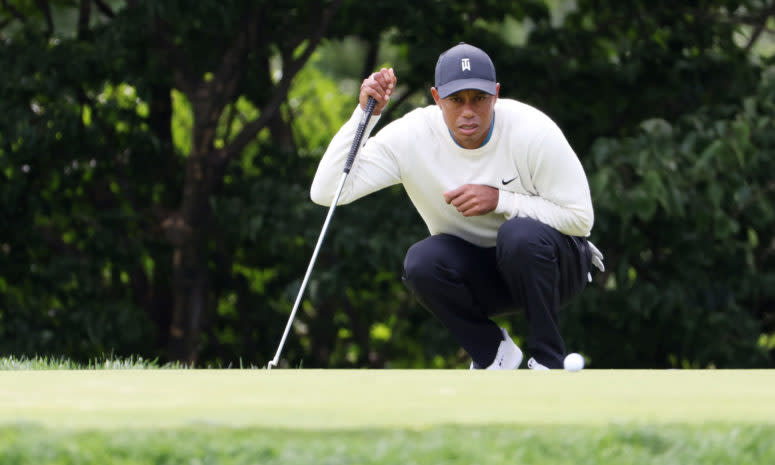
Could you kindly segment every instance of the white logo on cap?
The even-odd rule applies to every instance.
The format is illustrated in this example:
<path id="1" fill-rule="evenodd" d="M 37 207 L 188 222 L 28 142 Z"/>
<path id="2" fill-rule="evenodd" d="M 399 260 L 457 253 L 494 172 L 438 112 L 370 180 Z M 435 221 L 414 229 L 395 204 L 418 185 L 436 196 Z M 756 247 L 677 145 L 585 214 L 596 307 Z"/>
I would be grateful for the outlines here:
<path id="1" fill-rule="evenodd" d="M 462 57 L 461 62 L 462 71 L 471 70 L 470 59 L 468 58 L 463 58 Z"/>

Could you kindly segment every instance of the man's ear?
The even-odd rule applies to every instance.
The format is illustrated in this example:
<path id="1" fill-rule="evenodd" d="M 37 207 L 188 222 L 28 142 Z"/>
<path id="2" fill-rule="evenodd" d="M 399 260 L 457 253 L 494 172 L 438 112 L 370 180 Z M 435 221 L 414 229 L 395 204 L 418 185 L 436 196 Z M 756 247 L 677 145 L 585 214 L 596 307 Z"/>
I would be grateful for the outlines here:
<path id="1" fill-rule="evenodd" d="M 441 99 L 436 88 L 435 87 L 431 87 L 431 93 L 435 102 L 437 105 L 439 104 Z"/>

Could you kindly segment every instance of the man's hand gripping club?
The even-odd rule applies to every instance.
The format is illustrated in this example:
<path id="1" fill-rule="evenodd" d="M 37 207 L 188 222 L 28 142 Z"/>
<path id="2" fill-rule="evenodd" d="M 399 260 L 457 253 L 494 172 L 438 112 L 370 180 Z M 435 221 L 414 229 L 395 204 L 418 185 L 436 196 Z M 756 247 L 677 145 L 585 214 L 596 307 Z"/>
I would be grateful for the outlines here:
<path id="1" fill-rule="evenodd" d="M 363 80 L 359 94 L 359 101 L 361 108 L 365 110 L 369 96 L 373 97 L 377 101 L 373 114 L 378 116 L 388 103 L 396 87 L 397 81 L 394 72 L 392 68 L 383 68 Z"/>

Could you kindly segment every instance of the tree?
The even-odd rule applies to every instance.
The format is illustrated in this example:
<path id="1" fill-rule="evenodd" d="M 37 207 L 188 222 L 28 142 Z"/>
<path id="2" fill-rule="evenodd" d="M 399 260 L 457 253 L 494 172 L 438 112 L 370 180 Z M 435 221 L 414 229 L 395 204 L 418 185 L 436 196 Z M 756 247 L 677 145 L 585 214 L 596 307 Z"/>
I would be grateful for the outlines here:
<path id="1" fill-rule="evenodd" d="M 74 8 L 67 2 L 4 2 L 11 15 L 3 23 L 21 22 L 19 34 L 11 24 L 7 56 L 24 56 L 28 59 L 5 64 L 4 68 L 13 83 L 4 92 L 9 113 L 28 125 L 21 128 L 29 134 L 4 131 L 9 153 L 57 153 L 63 163 L 84 168 L 87 186 L 103 161 L 78 163 L 82 154 L 108 149 L 113 156 L 125 158 L 110 167 L 150 173 L 160 173 L 165 180 L 153 187 L 143 182 L 143 174 L 135 172 L 124 179 L 105 202 L 120 205 L 134 215 L 145 215 L 134 225 L 156 239 L 161 230 L 171 246 L 172 293 L 158 306 L 157 324 L 169 321 L 169 357 L 194 363 L 196 359 L 201 319 L 211 306 L 207 251 L 211 237 L 210 198 L 222 181 L 224 169 L 255 137 L 260 130 L 273 124 L 281 131 L 285 128 L 278 110 L 296 73 L 300 70 L 324 34 L 341 1 L 322 2 L 311 9 L 303 2 L 274 7 L 269 2 L 198 2 L 194 8 L 187 2 L 126 2 L 115 12 L 106 2 L 83 0 Z M 193 120 L 190 154 L 175 154 L 170 129 L 172 88 L 180 89 L 192 104 Z M 243 94 L 254 100 L 261 114 L 236 132 L 216 141 L 220 117 Z M 143 269 L 136 263 L 130 279 L 139 299 L 151 289 L 165 292 L 163 255 L 148 257 L 161 281 L 150 289 Z M 75 38 L 69 30 L 57 30 L 54 11 L 70 7 L 76 10 Z M 117 98 L 120 109 L 131 121 L 107 117 L 99 100 L 107 95 Z M 172 180 L 179 180 L 181 192 L 164 199 L 158 191 L 168 193 Z M 49 169 L 37 161 L 20 167 L 51 175 Z M 47 240 L 59 243 L 62 231 L 52 227 Z M 68 133 L 56 132 L 53 138 L 67 143 L 50 140 L 55 124 L 63 124 Z M 90 195 L 74 185 L 79 202 Z M 278 69 L 270 69 L 269 60 L 274 57 L 281 59 Z M 90 19 L 93 6 L 103 15 L 98 21 Z M 136 97 L 137 103 L 123 101 L 120 92 Z M 131 137 L 121 134 L 128 123 Z M 51 178 L 37 188 L 50 188 Z M 22 110 L 32 104 L 33 116 Z M 172 302 L 172 313 L 162 307 Z M 273 79 L 273 72 L 282 73 L 279 79 Z M 23 213 L 34 216 L 32 207 Z M 94 139 L 103 143 L 89 146 Z M 90 205 L 75 206 L 78 211 Z M 54 212 L 68 211 L 60 206 Z M 54 113 L 55 104 L 62 114 Z"/>
<path id="2" fill-rule="evenodd" d="M 594 240 L 602 245 L 612 268 L 569 312 L 570 322 L 599 317 L 589 304 L 643 309 L 658 290 L 646 272 L 629 258 L 648 249 L 664 228 L 658 208 L 646 221 L 619 223 L 620 215 L 642 219 L 639 209 L 661 205 L 635 175 L 613 184 L 600 181 L 598 170 L 610 178 L 635 170 L 636 160 L 610 155 L 652 143 L 639 129 L 642 121 L 660 117 L 679 135 L 663 140 L 677 164 L 693 159 L 671 145 L 701 138 L 703 151 L 713 133 L 690 129 L 688 124 L 717 125 L 736 115 L 743 97 L 756 93 L 763 63 L 752 60 L 753 45 L 768 34 L 765 25 L 774 12 L 769 1 L 705 1 L 697 3 L 580 1 L 561 19 L 542 1 L 389 1 L 250 2 L 243 0 L 187 2 L 4 0 L 0 12 L 0 196 L 2 200 L 0 240 L 0 347 L 8 351 L 67 353 L 80 359 L 112 350 L 200 363 L 263 362 L 273 354 L 325 212 L 310 204 L 307 191 L 316 162 L 331 135 L 353 109 L 357 84 L 343 95 L 344 75 L 356 82 L 391 55 L 402 84 L 381 125 L 427 99 L 438 52 L 460 41 L 475 43 L 492 53 L 505 95 L 537 105 L 560 123 L 591 174 L 598 212 Z M 452 366 L 464 360 L 441 330 L 410 298 L 399 280 L 404 248 L 427 233 L 400 189 L 390 189 L 338 211 L 286 353 L 290 362 L 303 360 L 306 366 Z M 733 312 L 759 308 L 746 328 L 746 342 L 722 357 L 672 349 L 644 358 L 645 343 L 633 347 L 632 358 L 599 358 L 622 341 L 603 337 L 593 350 L 600 363 L 626 365 L 642 359 L 659 366 L 669 354 L 692 363 L 729 363 L 744 353 L 749 364 L 764 363 L 749 343 L 756 323 L 770 318 L 752 292 L 735 298 Z M 698 224 L 682 218 L 669 226 L 688 236 Z M 622 200 L 630 190 L 644 196 L 628 204 L 614 203 L 601 192 Z M 692 280 L 665 268 L 679 290 Z M 690 241 L 675 249 L 688 256 L 702 256 Z M 333 63 L 352 53 L 348 65 L 331 75 Z M 638 275 L 631 288 L 622 287 L 632 267 Z M 768 249 L 756 249 L 758 263 L 767 264 Z M 766 222 L 751 228 L 763 242 Z M 513 40 L 515 26 L 526 31 L 524 41 Z M 735 41 L 743 27 L 751 29 L 747 41 Z M 644 239 L 636 245 L 624 241 L 643 232 Z M 758 328 L 767 338 L 772 327 L 762 322 Z M 761 188 L 759 179 L 749 182 L 752 191 Z M 677 291 L 673 302 L 690 297 Z M 692 206 L 700 197 L 681 200 Z M 620 288 L 606 287 L 612 278 Z"/>
<path id="3" fill-rule="evenodd" d="M 133 242 L 145 258 L 145 269 L 128 255 L 118 259 L 105 256 L 95 261 L 110 269 L 119 261 L 119 280 L 132 291 L 134 303 L 145 307 L 158 327 L 169 321 L 167 340 L 169 357 L 193 363 L 197 360 L 204 317 L 213 314 L 218 301 L 212 294 L 211 270 L 231 272 L 229 251 L 219 247 L 211 209 L 212 198 L 222 187 L 229 165 L 249 147 L 263 128 L 268 128 L 280 152 L 293 148 L 290 125 L 283 110 L 291 83 L 325 35 L 339 36 L 352 31 L 352 18 L 367 11 L 376 22 L 363 28 L 371 38 L 378 37 L 401 12 L 386 2 L 365 6 L 352 1 L 333 27 L 332 22 L 343 1 L 270 3 L 241 1 L 217 2 L 114 2 L 82 0 L 76 5 L 54 1 L 5 3 L 10 14 L 2 18 L 11 43 L 8 56 L 28 54 L 28 61 L 6 63 L 7 76 L 22 87 L 8 86 L 6 105 L 33 137 L 17 137 L 20 133 L 6 130 L 7 153 L 28 154 L 34 149 L 64 155 L 55 162 L 74 163 L 80 154 L 106 150 L 120 159 L 95 165 L 135 171 L 114 185 L 110 202 L 132 214 L 143 236 Z M 173 88 L 179 90 L 191 106 L 192 121 L 189 153 L 174 154 L 170 124 Z M 62 114 L 38 113 L 33 116 L 21 109 L 43 97 L 48 105 L 61 107 Z M 121 108 L 121 118 L 105 117 L 101 100 L 107 88 Z M 55 165 L 43 167 L 36 163 L 33 168 L 49 177 L 39 183 L 57 193 Z M 149 254 L 146 241 L 158 241 L 161 231 L 172 250 Z M 256 111 L 252 120 L 239 120 L 238 101 L 247 101 Z M 77 16 L 75 27 L 59 27 L 58 10 Z M 97 187 L 72 187 L 78 202 L 86 201 Z M 48 242 L 57 241 L 71 218 L 62 218 L 62 225 L 49 231 Z M 89 161 L 77 165 L 86 171 L 86 185 L 90 184 L 95 171 Z M 136 116 L 130 103 L 122 100 L 121 92 L 132 94 L 138 104 Z M 53 124 L 63 124 L 69 132 L 55 132 L 53 141 L 47 139 Z M 33 208 L 26 208 L 26 227 L 35 230 Z M 57 206 L 55 212 L 81 211 L 86 205 Z M 47 70 L 46 79 L 28 79 L 42 69 Z M 29 250 L 20 250 L 20 262 L 30 261 Z M 91 148 L 83 136 L 102 142 Z M 372 13 L 385 9 L 391 13 L 383 18 Z M 151 185 L 137 181 L 150 174 Z M 84 255 L 85 244 L 73 254 Z M 92 18 L 93 8 L 100 12 L 99 18 Z M 165 255 L 171 260 L 171 267 L 163 263 Z M 47 143 L 34 146 L 31 138 Z M 80 113 L 83 122 L 72 126 Z M 96 205 L 95 216 L 105 210 Z M 176 192 L 170 181 L 180 183 Z M 18 158 L 10 163 L 18 170 Z M 459 5 L 454 10 L 460 15 L 463 7 Z"/>
<path id="4" fill-rule="evenodd" d="M 260 131 L 274 123 L 280 131 L 286 129 L 279 111 L 293 79 L 306 62 L 324 35 L 342 1 L 337 0 L 309 6 L 302 2 L 295 4 L 286 2 L 279 9 L 268 2 L 200 2 L 193 9 L 189 2 L 167 3 L 163 6 L 149 4 L 142 13 L 151 24 L 152 52 L 156 57 L 163 73 L 172 76 L 172 84 L 187 96 L 193 111 L 192 145 L 186 160 L 181 205 L 162 222 L 165 233 L 173 247 L 174 301 L 170 330 L 169 357 L 192 363 L 196 361 L 203 318 L 213 307 L 208 259 L 208 254 L 213 237 L 210 199 L 222 183 L 226 168 L 255 138 Z M 242 95 L 259 108 L 259 116 L 232 134 L 233 126 L 227 122 L 225 135 L 218 137 L 219 125 L 227 110 L 233 107 Z M 280 58 L 279 69 L 273 70 L 269 64 L 272 57 Z M 274 71 L 281 76 L 273 79 Z"/>

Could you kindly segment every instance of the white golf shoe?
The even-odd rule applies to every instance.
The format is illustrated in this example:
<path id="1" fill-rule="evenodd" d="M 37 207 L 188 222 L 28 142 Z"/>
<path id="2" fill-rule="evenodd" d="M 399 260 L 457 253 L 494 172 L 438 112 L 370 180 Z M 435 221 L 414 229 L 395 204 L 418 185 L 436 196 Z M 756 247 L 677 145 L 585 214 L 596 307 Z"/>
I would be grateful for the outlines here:
<path id="1" fill-rule="evenodd" d="M 535 359 L 531 357 L 528 361 L 527 365 L 529 369 L 534 370 L 549 370 L 549 368 L 536 361 Z"/>
<path id="2" fill-rule="evenodd" d="M 504 370 L 517 369 L 521 363 L 523 356 L 522 352 L 508 334 L 505 328 L 500 328 L 503 335 L 503 339 L 500 343 L 496 355 L 492 364 L 485 368 L 488 370 Z M 481 368 L 472 360 L 470 367 L 471 370 Z"/>

